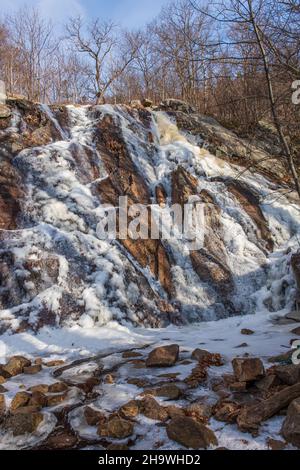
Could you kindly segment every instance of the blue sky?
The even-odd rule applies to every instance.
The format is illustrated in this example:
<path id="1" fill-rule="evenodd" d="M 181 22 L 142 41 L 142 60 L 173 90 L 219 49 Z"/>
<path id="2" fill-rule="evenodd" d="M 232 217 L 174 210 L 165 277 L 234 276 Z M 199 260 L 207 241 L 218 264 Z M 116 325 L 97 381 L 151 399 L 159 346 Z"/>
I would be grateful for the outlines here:
<path id="1" fill-rule="evenodd" d="M 160 11 L 161 7 L 170 3 L 170 0 L 77 0 L 0 0 L 0 12 L 4 14 L 25 5 L 32 6 L 38 6 L 43 15 L 57 22 L 65 23 L 66 18 L 79 13 L 87 18 L 99 17 L 107 19 L 111 19 L 123 26 L 131 28 L 139 27 L 152 20 Z"/>

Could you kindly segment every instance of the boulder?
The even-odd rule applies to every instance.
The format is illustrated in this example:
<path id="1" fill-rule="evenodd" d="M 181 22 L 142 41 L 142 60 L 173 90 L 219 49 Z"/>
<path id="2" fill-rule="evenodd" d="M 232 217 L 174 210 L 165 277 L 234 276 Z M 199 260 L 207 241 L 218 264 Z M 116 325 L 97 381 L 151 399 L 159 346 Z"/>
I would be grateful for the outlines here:
<path id="1" fill-rule="evenodd" d="M 28 391 L 33 392 L 35 392 L 48 393 L 49 389 L 49 385 L 47 384 L 40 384 L 32 386 L 28 389 Z"/>
<path id="2" fill-rule="evenodd" d="M 107 432 L 109 437 L 120 439 L 123 439 L 132 435 L 134 430 L 134 426 L 133 423 L 122 418 L 116 416 L 109 420 L 107 424 Z"/>
<path id="3" fill-rule="evenodd" d="M 267 375 L 263 378 L 255 382 L 255 386 L 260 390 L 263 391 L 267 391 L 271 389 L 273 387 L 277 385 L 279 385 L 280 382 L 278 378 L 275 374 L 270 374 L 268 375 Z"/>
<path id="4" fill-rule="evenodd" d="M 127 419 L 131 419 L 136 417 L 138 415 L 140 406 L 140 402 L 136 400 L 132 400 L 122 406 L 119 411 L 123 418 Z"/>
<path id="5" fill-rule="evenodd" d="M 291 329 L 291 333 L 295 335 L 300 336 L 300 327 L 297 327 L 292 330 Z"/>
<path id="6" fill-rule="evenodd" d="M 269 438 L 268 437 L 267 442 L 268 448 L 275 451 L 282 450 L 284 450 L 287 445 L 287 443 L 283 441 L 275 439 Z"/>
<path id="7" fill-rule="evenodd" d="M 65 383 L 61 382 L 57 382 L 50 385 L 49 384 L 48 391 L 50 393 L 59 393 L 64 392 L 68 390 L 68 386 Z"/>
<path id="8" fill-rule="evenodd" d="M 198 403 L 196 402 L 191 404 L 187 407 L 185 411 L 187 416 L 194 418 L 195 420 L 203 423 L 206 424 L 209 420 L 212 415 L 212 406 L 207 403 Z"/>
<path id="9" fill-rule="evenodd" d="M 187 448 L 199 449 L 202 448 L 207 448 L 212 445 L 217 447 L 218 441 L 213 431 L 201 423 L 196 421 L 190 417 L 176 417 L 170 421 L 167 427 L 167 434 L 169 438 L 177 442 Z"/>
<path id="10" fill-rule="evenodd" d="M 182 395 L 182 391 L 177 385 L 170 383 L 172 384 L 166 384 L 154 389 L 150 389 L 146 390 L 142 393 L 142 396 L 147 395 L 151 395 L 155 396 L 164 397 L 168 399 L 169 400 L 178 400 Z"/>
<path id="11" fill-rule="evenodd" d="M 63 394 L 52 395 L 47 397 L 47 407 L 56 406 L 62 403 L 67 397 L 67 393 L 61 393 Z"/>
<path id="12" fill-rule="evenodd" d="M 18 408 L 26 406 L 28 404 L 31 397 L 31 396 L 29 393 L 25 392 L 18 392 L 14 397 L 11 403 L 10 409 L 13 410 L 17 409 Z"/>
<path id="13" fill-rule="evenodd" d="M 39 364 L 34 364 L 36 365 L 27 366 L 29 367 L 24 367 L 24 369 L 23 371 L 25 374 L 32 375 L 39 373 L 42 369 L 42 366 Z"/>
<path id="14" fill-rule="evenodd" d="M 290 364 L 292 365 L 287 365 L 277 366 L 274 368 L 274 372 L 276 376 L 279 380 L 285 384 L 289 385 L 293 385 L 299 382 L 300 382 L 300 365 L 296 365 Z"/>
<path id="15" fill-rule="evenodd" d="M 300 397 L 292 402 L 289 406 L 286 419 L 283 424 L 281 432 L 286 441 L 290 443 L 299 448 L 300 448 Z"/>
<path id="16" fill-rule="evenodd" d="M 104 414 L 104 413 L 89 406 L 86 406 L 84 410 L 84 416 L 86 421 L 89 426 L 95 426 L 102 422 L 102 423 L 106 421 L 106 417 Z"/>
<path id="17" fill-rule="evenodd" d="M 175 344 L 159 347 L 155 349 L 150 352 L 146 361 L 146 367 L 170 367 L 174 365 L 178 359 L 179 353 L 179 346 Z"/>
<path id="18" fill-rule="evenodd" d="M 213 356 L 212 353 L 209 352 L 205 350 L 197 348 L 192 353 L 192 359 L 199 361 L 199 362 L 203 360 L 208 360 Z"/>
<path id="19" fill-rule="evenodd" d="M 7 373 L 11 377 L 23 373 L 24 368 L 27 367 L 31 366 L 31 361 L 28 359 L 22 356 L 14 356 L 9 359 L 9 360 L 6 365 L 2 367 L 3 371 Z"/>
<path id="20" fill-rule="evenodd" d="M 140 412 L 145 416 L 150 419 L 152 419 L 158 421 L 165 421 L 167 420 L 169 416 L 167 408 L 164 407 L 159 404 L 154 398 L 150 397 L 146 397 L 141 400 L 140 408 Z"/>
<path id="21" fill-rule="evenodd" d="M 44 443 L 43 443 L 46 448 L 50 450 L 57 450 L 68 449 L 72 448 L 76 445 L 77 441 L 77 439 L 75 435 L 69 433 L 63 432 L 63 433 L 48 437 Z"/>
<path id="22" fill-rule="evenodd" d="M 233 370 L 237 381 L 242 382 L 249 382 L 257 380 L 265 376 L 265 372 L 263 364 L 261 360 L 257 358 L 234 358 L 232 361 Z"/>
<path id="23" fill-rule="evenodd" d="M 11 109 L 9 107 L 2 104 L 0 104 L 0 119 L 6 119 L 10 117 L 11 115 Z"/>
<path id="24" fill-rule="evenodd" d="M 236 421 L 241 408 L 241 407 L 242 406 L 237 403 L 229 401 L 225 401 L 221 400 L 214 408 L 214 417 L 216 420 L 228 423 L 235 423 Z"/>
<path id="25" fill-rule="evenodd" d="M 34 433 L 43 420 L 43 414 L 39 412 L 34 412 L 30 413 L 20 413 L 11 415 L 6 419 L 5 424 L 5 428 L 10 431 L 12 431 L 13 435 L 16 436 L 23 435 L 29 433 Z"/>
<path id="26" fill-rule="evenodd" d="M 31 406 L 43 407 L 47 406 L 47 396 L 42 392 L 38 391 L 34 391 L 29 401 L 28 405 Z"/>
<path id="27" fill-rule="evenodd" d="M 141 357 L 142 355 L 141 353 L 134 351 L 125 351 L 124 353 L 123 351 L 122 357 L 125 358 L 134 358 Z"/>

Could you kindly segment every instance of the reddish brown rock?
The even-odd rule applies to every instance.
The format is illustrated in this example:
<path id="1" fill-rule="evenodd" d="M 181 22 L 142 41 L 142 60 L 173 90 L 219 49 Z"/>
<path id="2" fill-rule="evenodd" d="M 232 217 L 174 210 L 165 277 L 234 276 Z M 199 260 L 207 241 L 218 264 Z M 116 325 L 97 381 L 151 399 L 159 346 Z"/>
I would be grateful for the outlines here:
<path id="1" fill-rule="evenodd" d="M 48 367 L 55 367 L 60 366 L 65 364 L 65 361 L 63 360 L 50 360 L 52 361 L 45 362 L 44 365 Z"/>
<path id="2" fill-rule="evenodd" d="M 146 367 L 170 367 L 174 365 L 178 359 L 179 353 L 179 346 L 175 344 L 171 344 L 173 345 L 162 346 L 155 349 L 150 352 L 146 361 Z"/>
<path id="3" fill-rule="evenodd" d="M 281 432 L 286 441 L 290 443 L 299 448 L 300 448 L 300 397 L 292 402 L 289 406 L 286 419 L 283 424 Z"/>
<path id="4" fill-rule="evenodd" d="M 14 397 L 11 403 L 11 407 L 10 405 L 11 410 L 14 410 L 20 407 L 23 407 L 27 405 L 28 404 L 31 397 L 31 396 L 29 393 L 25 392 L 18 392 Z"/>
<path id="5" fill-rule="evenodd" d="M 265 376 L 265 372 L 263 364 L 261 360 L 257 358 L 236 358 L 232 360 L 232 364 L 237 381 L 242 382 L 248 382 L 257 380 Z"/>
<path id="6" fill-rule="evenodd" d="M 132 400 L 122 406 L 119 411 L 123 418 L 127 419 L 131 419 L 136 417 L 139 413 L 140 405 L 140 401 L 136 400 Z"/>
<path id="7" fill-rule="evenodd" d="M 63 394 L 52 395 L 48 396 L 47 399 L 47 406 L 49 407 L 56 406 L 60 404 L 64 401 L 65 401 L 67 397 L 67 393 L 61 393 Z"/>
<path id="8" fill-rule="evenodd" d="M 270 438 L 268 438 L 267 441 L 268 448 L 275 451 L 283 450 L 286 448 L 287 444 L 286 442 Z"/>
<path id="9" fill-rule="evenodd" d="M 42 370 L 42 366 L 40 364 L 36 364 L 28 367 L 24 367 L 24 368 L 23 372 L 28 375 L 33 375 L 38 373 Z"/>
<path id="10" fill-rule="evenodd" d="M 48 386 L 48 392 L 51 393 L 59 393 L 64 392 L 68 390 L 68 386 L 65 383 L 61 382 L 57 382 Z"/>
<path id="11" fill-rule="evenodd" d="M 105 426 L 99 426 L 98 431 L 99 435 L 105 437 L 110 437 L 119 439 L 123 439 L 132 435 L 134 431 L 134 427 L 133 423 L 129 421 L 116 416 L 110 419 L 109 419 Z"/>
<path id="12" fill-rule="evenodd" d="M 31 366 L 31 361 L 28 359 L 22 356 L 15 356 L 11 357 L 6 365 L 2 367 L 2 370 L 6 372 L 10 376 L 15 376 L 19 374 L 23 373 L 24 368 L 27 367 Z"/>
<path id="13" fill-rule="evenodd" d="M 43 407 L 47 406 L 47 396 L 43 393 L 39 391 L 34 391 L 29 401 L 29 406 L 34 406 Z"/>
<path id="14" fill-rule="evenodd" d="M 300 382 L 300 365 L 296 365 L 290 364 L 292 365 L 287 365 L 277 366 L 273 368 L 273 371 L 276 377 L 283 383 L 289 385 L 293 385 L 299 382 Z"/>
<path id="15" fill-rule="evenodd" d="M 122 355 L 123 358 L 134 358 L 141 357 L 142 355 L 141 353 L 134 351 L 125 351 Z"/>
<path id="16" fill-rule="evenodd" d="M 47 384 L 37 384 L 39 385 L 31 386 L 28 390 L 31 392 L 40 392 L 45 394 L 46 393 L 49 391 L 49 385 Z"/>
<path id="17" fill-rule="evenodd" d="M 145 397 L 141 400 L 140 411 L 141 413 L 148 418 L 159 421 L 166 421 L 169 417 L 167 408 L 164 407 L 160 405 L 159 404 L 154 398 L 150 397 Z"/>
<path id="18" fill-rule="evenodd" d="M 188 406 L 185 410 L 186 415 L 193 418 L 197 421 L 207 424 L 209 420 L 212 415 L 212 406 L 206 403 L 196 402 Z"/>
<path id="19" fill-rule="evenodd" d="M 245 328 L 241 330 L 241 334 L 244 335 L 249 335 L 247 336 L 252 335 L 255 333 L 254 331 L 250 329 Z"/>
<path id="20" fill-rule="evenodd" d="M 275 374 L 268 374 L 263 378 L 254 383 L 256 384 L 255 385 L 259 390 L 263 391 L 267 391 L 278 385 L 279 385 L 280 382 L 278 378 Z"/>
<path id="21" fill-rule="evenodd" d="M 228 423 L 235 423 L 241 409 L 241 405 L 237 404 L 237 403 L 225 400 L 225 401 L 221 399 L 221 401 L 216 404 L 213 410 L 213 413 L 216 420 Z"/>
<path id="22" fill-rule="evenodd" d="M 77 439 L 75 435 L 69 433 L 63 432 L 63 433 L 48 437 L 44 443 L 43 444 L 47 449 L 52 450 L 58 450 L 69 449 L 73 448 L 76 444 L 77 443 Z"/>
<path id="23" fill-rule="evenodd" d="M 167 384 L 163 385 L 160 387 L 152 389 L 146 389 L 140 396 L 149 395 L 163 397 L 167 398 L 169 400 L 177 400 L 181 397 L 183 392 L 182 391 L 177 385 L 170 383 L 172 384 Z"/>
<path id="24" fill-rule="evenodd" d="M 34 433 L 43 420 L 43 414 L 39 412 L 35 412 L 31 413 L 20 413 L 11 415 L 6 419 L 5 424 L 6 429 L 12 432 L 14 436 L 23 435 L 29 433 Z"/>
<path id="25" fill-rule="evenodd" d="M 106 422 L 107 419 L 104 413 L 89 406 L 86 406 L 84 410 L 84 416 L 86 421 L 89 426 L 95 426 L 99 424 L 100 422 L 102 423 Z"/>
<path id="26" fill-rule="evenodd" d="M 171 420 L 167 427 L 167 433 L 169 438 L 188 448 L 198 449 L 202 448 L 206 448 L 212 445 L 217 447 L 218 443 L 216 436 L 209 428 L 202 424 L 189 417 L 179 417 Z"/>

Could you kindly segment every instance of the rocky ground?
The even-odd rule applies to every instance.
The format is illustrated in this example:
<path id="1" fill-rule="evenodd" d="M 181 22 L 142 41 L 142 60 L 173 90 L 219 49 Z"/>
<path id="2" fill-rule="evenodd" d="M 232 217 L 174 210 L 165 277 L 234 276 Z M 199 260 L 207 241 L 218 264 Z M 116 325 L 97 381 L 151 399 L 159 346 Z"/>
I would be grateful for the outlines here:
<path id="1" fill-rule="evenodd" d="M 167 329 L 156 334 L 156 342 L 161 346 L 155 347 L 153 334 L 149 345 L 150 336 L 144 345 L 118 348 L 118 352 L 103 351 L 97 354 L 74 359 L 51 359 L 52 355 L 42 355 L 10 356 L 0 367 L 0 405 L 1 411 L 0 448 L 51 449 L 160 449 L 202 448 L 217 449 L 290 449 L 300 447 L 300 366 L 292 365 L 289 343 L 300 337 L 300 322 L 286 319 L 274 320 L 268 326 L 269 346 L 282 353 L 271 357 L 265 353 L 262 358 L 253 355 L 265 334 L 243 326 L 231 341 L 242 341 L 230 350 L 230 345 L 222 336 L 212 337 L 218 332 L 210 327 L 195 337 L 183 330 L 176 338 L 182 338 L 178 344 L 170 343 L 172 333 Z M 286 335 L 278 338 L 288 344 L 275 347 L 274 339 L 279 327 Z M 203 336 L 216 349 L 225 353 L 210 352 L 202 342 Z M 248 318 L 248 324 L 253 327 L 253 322 Z M 228 333 L 224 324 L 224 336 Z M 194 348 L 195 341 L 200 345 Z"/>

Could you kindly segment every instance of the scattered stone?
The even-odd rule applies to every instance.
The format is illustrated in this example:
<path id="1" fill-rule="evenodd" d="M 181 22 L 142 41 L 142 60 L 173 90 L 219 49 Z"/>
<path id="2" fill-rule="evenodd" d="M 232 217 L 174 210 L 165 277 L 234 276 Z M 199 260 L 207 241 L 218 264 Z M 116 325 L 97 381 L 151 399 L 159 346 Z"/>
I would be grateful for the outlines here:
<path id="1" fill-rule="evenodd" d="M 108 421 L 106 426 L 107 436 L 110 437 L 119 439 L 123 439 L 132 435 L 134 430 L 134 427 L 133 423 L 122 418 L 116 416 L 109 420 Z M 100 435 L 102 435 L 101 432 L 102 427 L 100 430 Z"/>
<path id="2" fill-rule="evenodd" d="M 94 426 L 99 425 L 100 421 L 102 423 L 106 422 L 107 419 L 103 412 L 97 410 L 89 406 L 86 406 L 84 410 L 84 416 L 86 421 L 89 426 Z"/>
<path id="3" fill-rule="evenodd" d="M 182 417 L 186 415 L 185 410 L 174 405 L 171 405 L 167 406 L 167 411 L 170 418 L 172 419 L 176 417 Z"/>
<path id="4" fill-rule="evenodd" d="M 125 358 L 132 358 L 141 357 L 142 355 L 141 353 L 134 351 L 125 351 L 124 353 L 123 351 L 122 357 Z"/>
<path id="5" fill-rule="evenodd" d="M 197 403 L 193 403 L 187 407 L 185 411 L 187 416 L 194 418 L 197 421 L 207 424 L 209 420 L 212 415 L 212 406 L 206 403 L 199 403 L 195 402 Z"/>
<path id="6" fill-rule="evenodd" d="M 49 385 L 45 384 L 38 384 L 40 385 L 31 386 L 28 390 L 32 392 L 35 392 L 48 393 L 49 389 Z"/>
<path id="7" fill-rule="evenodd" d="M 104 382 L 107 384 L 114 384 L 115 382 L 115 380 L 113 376 L 114 375 L 108 374 L 105 377 Z"/>
<path id="8" fill-rule="evenodd" d="M 265 372 L 263 364 L 261 360 L 257 358 L 234 358 L 232 361 L 233 370 L 237 381 L 240 382 L 248 382 L 252 381 L 257 380 L 265 376 Z"/>
<path id="9" fill-rule="evenodd" d="M 5 424 L 6 429 L 12 431 L 13 435 L 17 436 L 35 432 L 36 430 L 43 420 L 43 414 L 39 412 L 35 412 L 31 413 L 19 413 L 11 415 L 6 419 Z"/>
<path id="10" fill-rule="evenodd" d="M 276 376 L 279 380 L 285 384 L 289 385 L 293 385 L 299 382 L 300 382 L 300 365 L 296 365 L 292 364 L 294 365 L 289 365 L 275 366 L 273 370 Z"/>
<path id="11" fill-rule="evenodd" d="M 219 421 L 225 422 L 228 423 L 235 423 L 241 409 L 241 405 L 237 403 L 230 401 L 222 400 L 216 404 L 213 409 L 214 418 Z"/>
<path id="12" fill-rule="evenodd" d="M 287 445 L 286 442 L 283 441 L 270 438 L 267 439 L 267 444 L 269 448 L 270 449 L 276 451 L 283 450 L 286 446 Z"/>
<path id="13" fill-rule="evenodd" d="M 196 360 L 199 362 L 205 362 L 210 366 L 218 366 L 223 365 L 220 354 L 212 353 L 211 353 L 206 350 L 201 349 L 197 348 L 192 353 L 192 359 Z"/>
<path id="14" fill-rule="evenodd" d="M 44 443 L 43 443 L 47 448 L 48 449 L 53 450 L 57 450 L 68 449 L 72 448 L 76 445 L 77 441 L 77 437 L 73 435 L 68 433 L 63 432 L 63 433 L 48 437 Z"/>
<path id="15" fill-rule="evenodd" d="M 164 407 L 159 404 L 154 398 L 150 397 L 145 397 L 141 400 L 140 411 L 141 413 L 148 418 L 159 421 L 166 421 L 169 417 L 167 408 Z"/>
<path id="16" fill-rule="evenodd" d="M 150 352 L 146 361 L 146 367 L 170 367 L 174 365 L 178 359 L 179 355 L 179 346 L 175 344 L 159 347 L 155 349 Z"/>
<path id="17" fill-rule="evenodd" d="M 6 406 L 5 403 L 5 396 L 1 394 L 0 395 L 0 417 L 5 411 Z"/>
<path id="18" fill-rule="evenodd" d="M 0 379 L 3 380 L 9 379 L 12 376 L 4 369 L 5 365 L 0 365 Z"/>
<path id="19" fill-rule="evenodd" d="M 38 365 L 42 365 L 43 363 L 42 358 L 37 358 L 34 360 L 34 364 Z"/>
<path id="20" fill-rule="evenodd" d="M 4 393 L 8 391 L 7 390 L 4 386 L 0 384 L 0 393 Z"/>
<path id="21" fill-rule="evenodd" d="M 67 395 L 67 393 L 63 393 L 61 394 L 48 396 L 47 399 L 47 405 L 48 407 L 55 406 L 60 404 L 66 399 Z"/>
<path id="22" fill-rule="evenodd" d="M 49 361 L 43 364 L 46 366 L 49 367 L 55 367 L 60 366 L 65 364 L 65 361 L 63 360 L 52 360 L 50 361 Z"/>
<path id="23" fill-rule="evenodd" d="M 96 377 L 90 377 L 83 383 L 77 383 L 76 386 L 82 390 L 85 394 L 88 394 L 92 392 L 95 386 L 99 385 L 100 383 L 100 379 Z"/>
<path id="24" fill-rule="evenodd" d="M 29 367 L 24 367 L 24 369 L 23 371 L 25 374 L 32 375 L 39 373 L 42 369 L 42 366 L 39 364 L 34 364 L 36 365 L 27 366 Z"/>
<path id="25" fill-rule="evenodd" d="M 275 374 L 270 374 L 268 375 L 254 383 L 256 384 L 255 385 L 259 390 L 264 391 L 268 391 L 273 387 L 279 384 L 280 382 L 278 378 Z"/>
<path id="26" fill-rule="evenodd" d="M 217 446 L 218 442 L 216 437 L 212 430 L 200 423 L 189 417 L 178 417 L 171 420 L 167 427 L 167 434 L 169 438 L 188 448 L 198 449 L 202 448 L 206 448 L 212 445 Z"/>
<path id="27" fill-rule="evenodd" d="M 28 404 L 30 405 L 28 406 L 36 406 L 43 407 L 47 406 L 47 396 L 43 393 L 39 391 L 34 391 L 36 392 L 33 392 Z"/>
<path id="28" fill-rule="evenodd" d="M 110 451 L 125 451 L 129 450 L 128 446 L 124 444 L 118 443 L 112 443 L 108 445 L 107 450 Z"/>
<path id="29" fill-rule="evenodd" d="M 166 373 L 158 375 L 158 377 L 171 379 L 175 379 L 180 375 L 179 371 L 178 373 Z"/>
<path id="30" fill-rule="evenodd" d="M 11 357 L 6 365 L 2 367 L 2 370 L 6 372 L 9 376 L 10 377 L 18 375 L 22 373 L 23 373 L 24 368 L 27 367 L 31 366 L 31 361 L 26 358 L 22 356 L 14 356 L 12 357 Z"/>
<path id="31" fill-rule="evenodd" d="M 162 385 L 162 386 L 158 388 L 145 390 L 141 395 L 143 396 L 148 395 L 158 396 L 161 397 L 165 397 L 170 400 L 178 400 L 182 395 L 182 390 L 176 385 L 171 383 L 171 384 Z"/>
<path id="32" fill-rule="evenodd" d="M 11 115 L 11 111 L 9 107 L 2 104 L 0 104 L 0 119 L 5 119 L 10 117 Z"/>
<path id="33" fill-rule="evenodd" d="M 292 331 L 291 329 L 291 333 L 295 335 L 300 336 L 300 327 L 296 327 L 298 328 L 294 328 Z"/>
<path id="34" fill-rule="evenodd" d="M 241 334 L 244 335 L 253 335 L 255 332 L 254 331 L 250 329 L 245 328 L 241 330 Z"/>
<path id="35" fill-rule="evenodd" d="M 129 378 L 127 381 L 128 384 L 131 384 L 136 386 L 140 388 L 143 388 L 149 385 L 149 382 L 147 380 L 138 378 Z"/>
<path id="36" fill-rule="evenodd" d="M 17 392 L 11 403 L 10 409 L 13 410 L 17 409 L 18 408 L 26 406 L 28 404 L 31 397 L 31 396 L 29 393 L 25 392 Z"/>
<path id="37" fill-rule="evenodd" d="M 68 386 L 65 383 L 61 382 L 57 382 L 50 385 L 49 384 L 48 391 L 50 393 L 60 393 L 64 392 L 68 390 Z"/>
<path id="38" fill-rule="evenodd" d="M 291 402 L 300 397 L 300 383 L 286 387 L 282 390 L 274 394 L 269 398 L 257 404 L 243 408 L 238 417 L 237 421 L 240 430 L 244 432 L 257 432 L 259 425 L 263 422 L 275 415 L 283 409 L 287 407 Z"/>
<path id="39" fill-rule="evenodd" d="M 285 315 L 285 319 L 286 318 L 290 320 L 292 320 L 296 322 L 300 322 L 300 311 L 295 311 L 291 312 Z"/>
<path id="40" fill-rule="evenodd" d="M 134 359 L 133 359 L 129 361 L 133 366 L 135 369 L 139 369 L 147 367 L 146 366 L 146 364 L 144 360 Z"/>
<path id="41" fill-rule="evenodd" d="M 235 382 L 230 385 L 230 390 L 234 392 L 243 392 L 247 391 L 247 382 Z"/>
<path id="42" fill-rule="evenodd" d="M 290 443 L 299 448 L 300 448 L 300 398 L 293 400 L 289 406 L 286 419 L 283 424 L 281 432 L 286 441 Z"/>
<path id="43" fill-rule="evenodd" d="M 136 400 L 132 400 L 122 406 L 119 411 L 123 418 L 127 419 L 131 419 L 136 417 L 139 414 L 140 402 Z"/>
<path id="44" fill-rule="evenodd" d="M 39 412 L 41 408 L 40 406 L 28 406 L 30 405 L 22 407 L 21 407 L 14 410 L 11 410 L 10 413 L 15 415 L 16 414 L 29 414 L 37 412 Z"/>
<path id="45" fill-rule="evenodd" d="M 250 346 L 248 344 L 244 342 L 245 343 L 241 343 L 241 344 L 236 346 L 235 348 L 244 348 Z"/>
<path id="46" fill-rule="evenodd" d="M 290 362 L 292 354 L 293 354 L 294 350 L 290 350 L 285 353 L 277 355 L 278 356 L 271 356 L 268 360 L 269 363 L 283 363 Z"/>

